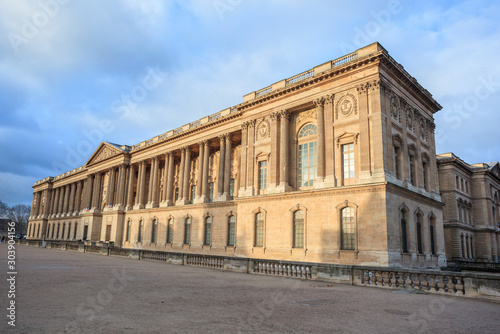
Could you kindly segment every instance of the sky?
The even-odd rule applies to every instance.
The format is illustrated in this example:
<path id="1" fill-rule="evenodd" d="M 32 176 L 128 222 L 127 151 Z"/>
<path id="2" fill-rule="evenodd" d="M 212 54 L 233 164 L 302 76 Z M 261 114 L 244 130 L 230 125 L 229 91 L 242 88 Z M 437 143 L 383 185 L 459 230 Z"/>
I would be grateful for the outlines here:
<path id="1" fill-rule="evenodd" d="M 500 1 L 437 1 L 393 0 L 386 1 L 278 0 L 136 0 L 81 1 L 71 0 L 0 0 L 0 199 L 10 205 L 31 203 L 34 182 L 48 176 L 54 176 L 85 164 L 102 140 L 130 146 L 244 101 L 242 96 L 378 41 L 444 108 L 435 115 L 437 153 L 453 152 L 468 163 L 500 161 L 500 67 L 496 61 L 500 52 Z"/>

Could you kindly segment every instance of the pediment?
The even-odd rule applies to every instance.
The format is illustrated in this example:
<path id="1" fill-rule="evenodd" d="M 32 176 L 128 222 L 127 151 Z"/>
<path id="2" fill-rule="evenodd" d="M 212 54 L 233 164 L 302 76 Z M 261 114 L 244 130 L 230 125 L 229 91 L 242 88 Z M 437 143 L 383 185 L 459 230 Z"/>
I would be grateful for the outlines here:
<path id="1" fill-rule="evenodd" d="M 500 177 L 500 166 L 498 162 L 496 162 L 490 169 L 491 172 L 498 177 Z"/>
<path id="2" fill-rule="evenodd" d="M 117 147 L 108 143 L 104 142 L 102 142 L 89 159 L 86 164 L 86 166 L 92 165 L 107 159 L 114 156 L 121 154 L 123 151 Z"/>

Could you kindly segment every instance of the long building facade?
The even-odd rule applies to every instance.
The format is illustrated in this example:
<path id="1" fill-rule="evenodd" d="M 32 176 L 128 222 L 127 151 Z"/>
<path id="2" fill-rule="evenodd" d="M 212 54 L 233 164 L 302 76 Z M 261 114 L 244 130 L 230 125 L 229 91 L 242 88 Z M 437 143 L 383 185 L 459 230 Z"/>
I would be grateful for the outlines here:
<path id="1" fill-rule="evenodd" d="M 440 182 L 440 188 L 445 206 L 443 214 L 444 220 L 445 242 L 446 253 L 448 261 L 461 263 L 474 262 L 491 262 L 498 263 L 500 254 L 500 167 L 498 162 L 472 164 L 468 164 L 452 153 L 445 153 L 437 156 Z"/>
<path id="2" fill-rule="evenodd" d="M 58 176 L 45 178 L 35 183 L 28 239 L 78 240 L 90 243 L 109 243 L 122 248 L 292 261 L 389 267 L 421 267 L 434 268 L 446 265 L 442 202 L 440 194 L 435 146 L 433 114 L 442 108 L 423 87 L 396 62 L 380 44 L 374 43 L 352 53 L 246 95 L 242 103 L 132 146 L 102 142 L 85 165 Z"/>

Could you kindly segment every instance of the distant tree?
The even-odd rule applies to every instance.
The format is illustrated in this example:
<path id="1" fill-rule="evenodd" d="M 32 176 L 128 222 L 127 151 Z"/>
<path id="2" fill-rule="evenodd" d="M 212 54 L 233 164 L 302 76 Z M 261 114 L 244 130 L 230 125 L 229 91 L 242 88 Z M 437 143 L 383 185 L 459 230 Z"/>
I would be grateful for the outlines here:
<path id="1" fill-rule="evenodd" d="M 0 218 L 8 218 L 10 209 L 8 205 L 7 204 L 0 200 Z"/>
<path id="2" fill-rule="evenodd" d="M 18 204 L 11 207 L 9 211 L 8 218 L 12 221 L 16 223 L 16 232 L 19 234 L 26 234 L 29 216 L 30 216 L 31 206 L 22 204 Z"/>

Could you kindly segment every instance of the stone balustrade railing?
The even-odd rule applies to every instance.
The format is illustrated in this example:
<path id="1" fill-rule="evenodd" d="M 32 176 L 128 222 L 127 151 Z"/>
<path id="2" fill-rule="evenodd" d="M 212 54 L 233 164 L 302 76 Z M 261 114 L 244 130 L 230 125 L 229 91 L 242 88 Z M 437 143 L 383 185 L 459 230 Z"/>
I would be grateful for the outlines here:
<path id="1" fill-rule="evenodd" d="M 314 70 L 310 70 L 305 72 L 304 72 L 290 78 L 285 81 L 285 86 L 287 86 L 303 80 L 308 78 L 314 76 L 315 71 Z"/>
<path id="2" fill-rule="evenodd" d="M 495 301 L 500 301 L 500 275 L 489 273 L 458 272 L 423 269 L 386 268 L 332 264 L 266 260 L 215 255 L 130 249 L 125 249 L 103 245 L 86 245 L 80 242 L 60 242 L 22 239 L 19 243 L 40 247 L 68 250 L 76 250 L 80 252 L 129 257 L 136 260 L 148 260 L 226 270 L 230 271 L 311 280 L 318 280 L 330 282 L 372 287 L 399 289 L 410 289 L 426 293 L 441 294 L 473 298 L 483 298 Z"/>
<path id="3" fill-rule="evenodd" d="M 347 63 L 357 59 L 357 53 L 354 53 L 347 55 L 332 61 L 332 68 L 343 65 Z"/>

